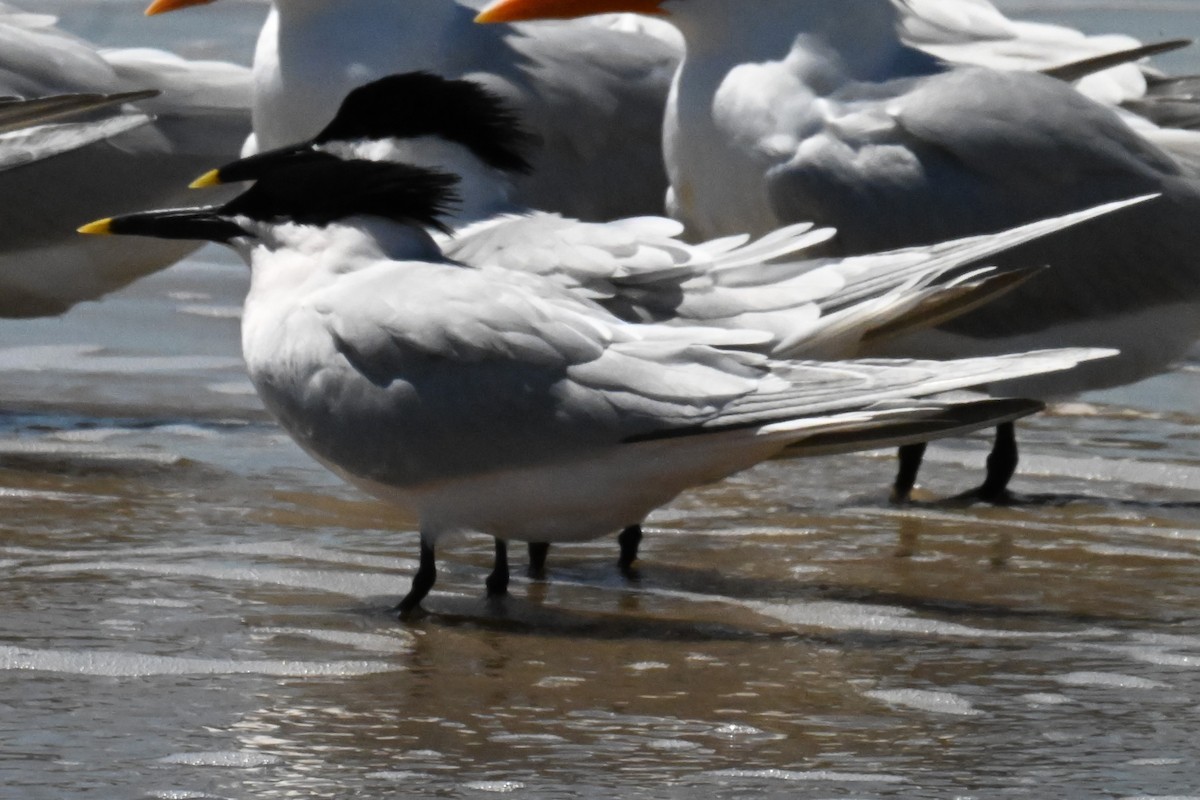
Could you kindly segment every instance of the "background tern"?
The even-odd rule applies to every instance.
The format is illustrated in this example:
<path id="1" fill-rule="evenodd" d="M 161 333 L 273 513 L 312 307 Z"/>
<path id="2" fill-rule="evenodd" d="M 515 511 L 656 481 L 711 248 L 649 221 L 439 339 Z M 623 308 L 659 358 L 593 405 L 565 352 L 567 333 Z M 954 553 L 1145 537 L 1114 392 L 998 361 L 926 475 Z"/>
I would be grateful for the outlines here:
<path id="1" fill-rule="evenodd" d="M 523 120 L 545 145 L 533 156 L 533 170 L 516 182 L 516 199 L 522 206 L 559 211 L 581 219 L 597 220 L 662 211 L 666 181 L 661 152 L 662 105 L 678 58 L 680 37 L 668 26 L 627 16 L 552 25 L 481 28 L 471 22 L 482 3 L 441 0 L 274 0 L 256 48 L 254 63 L 254 149 L 268 149 L 309 139 L 331 120 L 344 96 L 356 86 L 395 73 L 426 69 L 448 77 L 470 76 L 482 81 L 518 109 Z M 154 14 L 207 3 L 213 0 L 155 0 L 146 13 Z"/>
<path id="2" fill-rule="evenodd" d="M 59 314 L 80 301 L 95 299 L 149 273 L 172 264 L 197 246 L 186 242 L 150 242 L 148 248 L 117 240 L 84 239 L 74 234 L 76 226 L 101 214 L 183 202 L 185 180 L 199 169 L 237 155 L 249 128 L 250 72 L 228 63 L 187 61 L 164 51 L 142 49 L 102 51 L 55 28 L 53 16 L 23 13 L 10 5 L 0 5 L 0 95 L 23 98 L 82 93 L 110 94 L 153 89 L 158 96 L 139 102 L 143 125 L 127 120 L 108 123 L 130 128 L 61 150 L 56 155 L 0 172 L 0 193 L 5 197 L 0 240 L 0 317 L 32 317 Z"/>
<path id="3" fill-rule="evenodd" d="M 348 90 L 385 75 L 426 69 L 447 77 L 477 77 L 512 102 L 542 141 L 532 172 L 517 182 L 520 204 L 592 221 L 661 211 L 667 181 L 660 147 L 663 106 L 684 45 L 673 27 L 657 19 L 621 14 L 564 23 L 504 26 L 484 30 L 470 24 L 481 0 L 274 0 L 255 53 L 254 151 L 310 139 L 330 119 Z M 1140 42 L 1125 36 L 1089 36 L 1065 27 L 1009 20 L 985 0 L 907 0 L 899 5 L 902 35 L 908 44 L 947 61 L 1011 69 L 1057 68 L 1139 48 Z M 1080 87 L 1102 102 L 1136 104 L 1161 114 L 1173 107 L 1181 85 L 1129 64 L 1084 75 Z M 147 13 L 155 14 L 210 3 L 215 0 L 154 0 Z M 638 11 L 652 10 L 653 2 L 634 2 Z"/>
<path id="4" fill-rule="evenodd" d="M 731 0 L 636 0 L 610 3 L 587 0 L 502 0 L 483 12 L 480 19 L 506 21 L 629 9 L 662 14 L 684 33 L 687 51 L 667 105 L 665 147 L 674 211 L 697 235 L 716 236 L 737 231 L 764 232 L 799 219 L 836 227 L 839 234 L 826 245 L 832 252 L 850 254 L 929 242 L 992 230 L 1147 191 L 1163 194 L 1163 201 L 1024 245 L 1003 257 L 1009 263 L 1049 264 L 1045 276 L 938 330 L 923 332 L 889 352 L 958 356 L 1064 345 L 1117 347 L 1122 354 L 1111 362 L 1024 383 L 1016 390 L 1045 398 L 1128 383 L 1159 372 L 1184 355 L 1200 333 L 1200 236 L 1193 222 L 1200 209 L 1200 186 L 1195 169 L 1200 134 L 1179 129 L 1160 139 L 1133 129 L 1114 108 L 1097 103 L 1062 81 L 1034 72 L 951 66 L 908 45 L 900 35 L 909 4 L 887 0 L 757 0 L 752 5 Z M 980 498 L 1004 500 L 1017 455 L 1011 426 L 1000 431 Z M 911 450 L 896 491 L 906 495 L 920 454 Z"/>

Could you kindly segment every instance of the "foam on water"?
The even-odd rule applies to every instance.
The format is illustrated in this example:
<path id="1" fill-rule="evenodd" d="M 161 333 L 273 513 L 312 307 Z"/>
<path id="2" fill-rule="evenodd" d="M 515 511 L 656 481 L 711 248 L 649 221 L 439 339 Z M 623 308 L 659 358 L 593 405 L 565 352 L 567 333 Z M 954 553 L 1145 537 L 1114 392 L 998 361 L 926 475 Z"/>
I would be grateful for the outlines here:
<path id="1" fill-rule="evenodd" d="M 185 558 L 193 556 L 231 555 L 309 560 L 319 563 L 348 565 L 391 570 L 408 570 L 416 567 L 416 562 L 410 559 L 378 556 L 337 550 L 287 541 L 244 541 L 240 542 L 224 542 L 219 545 L 207 546 L 175 546 L 126 548 L 119 552 L 126 558 Z M 86 550 L 57 550 L 52 553 L 57 558 L 62 560 L 95 558 L 97 552 Z M 29 556 L 44 557 L 48 554 L 45 550 L 18 547 L 6 547 L 0 551 L 15 556 Z"/>
<path id="2" fill-rule="evenodd" d="M 200 371 L 227 370 L 240 367 L 242 362 L 233 357 L 175 355 L 169 356 L 146 355 L 138 356 L 106 355 L 103 346 L 81 345 L 34 345 L 0 349 L 0 370 L 44 372 L 48 363 L 53 364 L 55 372 L 101 374 L 141 374 L 158 372 L 189 373 Z"/>
<path id="3" fill-rule="evenodd" d="M 343 631 L 296 628 L 258 628 L 256 633 L 274 636 L 292 636 L 301 637 L 376 653 L 402 653 L 411 651 L 415 637 L 410 633 L 398 628 L 394 635 L 385 635 Z"/>
<path id="4" fill-rule="evenodd" d="M 1068 478 L 1095 483 L 1117 483 L 1189 491 L 1200 491 L 1200 467 L 1151 461 L 1144 459 L 1117 459 L 1098 457 L 1083 457 L 1061 456 L 1032 452 L 1021 452 L 1020 475 L 1062 479 Z M 978 467 L 978 459 L 971 454 L 944 448 L 930 448 L 924 460 L 928 462 L 974 469 Z"/>
<path id="5" fill-rule="evenodd" d="M 527 785 L 519 781 L 471 781 L 473 782 L 461 784 L 463 789 L 472 789 L 476 792 L 487 792 L 493 794 L 510 794 L 515 792 L 519 792 Z"/>
<path id="6" fill-rule="evenodd" d="M 1191 648 L 1200 650 L 1200 636 L 1171 634 L 1139 631 L 1133 634 L 1133 639 L 1140 644 L 1155 646 L 1177 648 Z"/>
<path id="7" fill-rule="evenodd" d="M 1200 655 L 1191 655 L 1171 651 L 1178 648 L 1182 645 L 1122 644 L 1105 644 L 1093 643 L 1080 647 L 1083 649 L 1101 652 L 1106 654 L 1122 656 L 1138 663 L 1180 668 L 1193 669 L 1200 667 Z"/>
<path id="8" fill-rule="evenodd" d="M 1097 687 L 1130 690 L 1153 690 L 1170 688 L 1169 684 L 1136 676 L 1113 673 L 1091 672 L 1080 671 L 1056 677 L 1057 682 L 1067 686 L 1084 687 Z"/>
<path id="9" fill-rule="evenodd" d="M 1065 695 L 1050 693 L 1028 693 L 1020 696 L 1025 700 L 1033 705 L 1044 706 L 1056 706 L 1074 703 L 1075 701 Z"/>
<path id="10" fill-rule="evenodd" d="M 476 791 L 492 793 L 512 793 L 521 790 L 525 788 L 525 784 L 518 781 L 475 781 L 463 784 L 464 788 Z"/>
<path id="11" fill-rule="evenodd" d="M 499 743 L 514 744 L 556 744 L 568 741 L 563 737 L 555 734 L 495 734 L 488 737 L 490 741 Z"/>
<path id="12" fill-rule="evenodd" d="M 773 733 L 745 723 L 733 722 L 717 726 L 709 735 L 715 738 L 731 742 L 756 743 L 785 740 L 787 736 L 781 733 Z"/>
<path id="13" fill-rule="evenodd" d="M 1153 665 L 1195 669 L 1200 667 L 1200 656 L 1183 655 L 1162 650 L 1147 648 L 1130 648 L 1126 651 L 1131 658 L 1137 661 Z"/>
<path id="14" fill-rule="evenodd" d="M 281 764 L 283 760 L 278 757 L 259 753 L 242 751 L 218 751 L 216 752 L 181 753 L 167 756 L 159 759 L 159 763 L 212 767 L 239 768 L 248 769 Z"/>
<path id="15" fill-rule="evenodd" d="M 86 499 L 88 495 L 55 491 L 24 489 L 0 488 L 0 498 L 11 499 L 46 501 L 54 503 L 65 503 L 74 504 Z"/>
<path id="16" fill-rule="evenodd" d="M 1019 639 L 1070 638 L 1084 634 L 1080 632 L 1029 632 L 981 628 L 916 616 L 911 610 L 903 608 L 835 602 L 812 602 L 789 605 L 774 603 L 747 602 L 747 606 L 757 612 L 797 627 L 938 637 L 958 637 L 974 639 Z"/>
<path id="17" fill-rule="evenodd" d="M 115 598 L 111 602 L 120 605 L 136 607 L 169 608 L 181 609 L 194 607 L 195 603 L 178 600 L 174 600 L 167 598 Z"/>
<path id="18" fill-rule="evenodd" d="M 386 781 L 399 782 L 417 780 L 425 781 L 433 779 L 433 774 L 416 771 L 388 770 L 368 773 L 365 777 L 369 779 L 386 780 Z"/>
<path id="19" fill-rule="evenodd" d="M 1156 412 L 1132 409 L 1120 408 L 1081 401 L 1068 401 L 1051 404 L 1043 413 L 1044 416 L 1065 418 L 1074 417 L 1099 417 L 1129 419 L 1152 420 L 1161 419 L 1162 415 Z"/>
<path id="20" fill-rule="evenodd" d="M 113 677 L 142 677 L 176 675 L 257 675 L 295 678 L 360 675 L 396 671 L 403 667 L 380 661 L 303 662 L 299 661 L 207 659 L 170 656 L 162 656 L 116 651 L 79 651 L 34 649 L 0 645 L 0 671 L 36 671 L 78 675 Z"/>
<path id="21" fill-rule="evenodd" d="M 1167 561 L 1200 560 L 1200 554 L 1193 554 L 1184 552 L 1163 550 L 1141 547 L 1119 546 L 1100 543 L 1089 543 L 1082 548 L 1088 552 L 1109 557 L 1126 557 Z"/>
<path id="22" fill-rule="evenodd" d="M 690 741 L 678 739 L 651 739 L 645 743 L 647 747 L 655 750 L 666 751 L 688 751 L 700 749 L 700 745 Z"/>
<path id="23" fill-rule="evenodd" d="M 259 565 L 233 566 L 223 563 L 188 562 L 172 563 L 165 562 L 109 561 L 95 561 L 27 567 L 28 572 L 56 573 L 101 572 L 147 574 L 164 576 L 201 578 L 311 590 L 354 597 L 377 595 L 395 595 L 407 590 L 405 578 L 361 572 L 298 569 Z"/>
<path id="24" fill-rule="evenodd" d="M 983 713 L 964 698 L 948 692 L 912 689 L 901 689 L 899 690 L 877 690 L 865 692 L 866 696 L 894 707 L 904 707 L 933 713 L 960 716 L 976 716 Z"/>
<path id="25" fill-rule="evenodd" d="M 856 773 L 822 770 L 801 771 L 778 769 L 727 769 L 706 772 L 705 775 L 717 778 L 752 779 L 761 779 L 792 782 L 876 783 L 895 784 L 908 782 L 904 777 L 882 773 L 878 774 Z"/>
<path id="26" fill-rule="evenodd" d="M 34 440 L 12 440 L 0 442 L 0 458 L 10 457 L 70 458 L 74 463 L 99 462 L 116 467 L 127 465 L 132 467 L 151 466 L 177 466 L 185 460 L 179 455 L 165 452 L 124 450 L 105 447 L 101 445 L 87 442 L 58 442 L 47 439 Z"/>

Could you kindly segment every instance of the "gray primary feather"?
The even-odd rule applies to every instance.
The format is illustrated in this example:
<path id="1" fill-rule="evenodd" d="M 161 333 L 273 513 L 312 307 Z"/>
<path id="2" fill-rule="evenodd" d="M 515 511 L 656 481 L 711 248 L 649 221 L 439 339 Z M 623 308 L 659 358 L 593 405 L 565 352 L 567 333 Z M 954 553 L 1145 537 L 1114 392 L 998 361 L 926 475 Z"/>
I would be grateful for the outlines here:
<path id="1" fill-rule="evenodd" d="M 80 117 L 90 112 L 156 96 L 158 91 L 149 90 L 104 94 L 61 94 L 29 99 L 16 98 L 0 100 L 0 134 L 44 124 Z"/>
<path id="2" fill-rule="evenodd" d="M 33 121 L 44 117 L 41 109 L 31 112 L 24 111 L 7 116 L 4 125 L 10 130 L 0 134 L 0 171 L 26 166 L 94 144 L 136 129 L 151 122 L 150 116 L 138 113 L 124 113 L 88 122 L 54 122 L 47 124 Z M 49 115 L 53 119 L 58 119 L 65 115 L 59 108 Z M 90 111 L 100 106 L 90 103 L 84 111 Z M 9 105 L 4 111 L 17 111 Z M 66 112 L 67 117 L 74 112 Z"/>

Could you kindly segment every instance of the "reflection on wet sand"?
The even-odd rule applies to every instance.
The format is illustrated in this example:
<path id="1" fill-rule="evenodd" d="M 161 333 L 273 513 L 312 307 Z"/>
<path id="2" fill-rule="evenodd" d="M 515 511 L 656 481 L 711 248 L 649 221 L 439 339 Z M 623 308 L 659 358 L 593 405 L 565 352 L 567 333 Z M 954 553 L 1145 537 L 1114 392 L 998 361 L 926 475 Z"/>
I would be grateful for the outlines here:
<path id="1" fill-rule="evenodd" d="M 0 454 L 6 516 L 0 555 L 7 576 L 0 593 L 9 615 L 0 660 L 7 725 L 27 732 L 13 740 L 42 776 L 69 782 L 75 775 L 152 795 L 344 796 L 346 786 L 374 794 L 520 792 L 540 798 L 619 790 L 625 796 L 715 796 L 822 794 L 874 797 L 960 790 L 967 775 L 974 790 L 1033 797 L 1046 781 L 1080 780 L 1130 796 L 1153 786 L 1177 794 L 1194 767 L 1189 734 L 1200 639 L 1195 612 L 1200 573 L 1200 518 L 1188 487 L 1158 486 L 1153 499 L 1118 476 L 1076 492 L 1075 477 L 1025 477 L 1018 488 L 1035 499 L 1009 508 L 886 505 L 883 455 L 774 465 L 687 496 L 655 519 L 636 581 L 620 577 L 610 542 L 560 548 L 544 583 L 518 578 L 507 601 L 489 603 L 478 590 L 492 553 L 486 539 L 467 539 L 446 549 L 445 568 L 425 618 L 404 627 L 389 612 L 415 568 L 416 534 L 386 509 L 333 482 L 270 428 L 232 412 L 226 422 L 148 424 L 29 415 L 9 420 Z M 1186 454 L 1144 447 L 1162 431 L 1115 415 L 1107 420 L 1105 446 L 1143 461 L 1163 453 L 1194 469 Z M 1037 423 L 1032 438 L 1047 447 L 1074 436 L 1069 418 Z M 958 478 L 952 452 L 928 478 L 933 490 Z M 992 566 L 990 546 L 1001 535 L 1013 543 L 1005 566 Z M 136 781 L 117 765 L 132 761 L 144 766 Z"/>

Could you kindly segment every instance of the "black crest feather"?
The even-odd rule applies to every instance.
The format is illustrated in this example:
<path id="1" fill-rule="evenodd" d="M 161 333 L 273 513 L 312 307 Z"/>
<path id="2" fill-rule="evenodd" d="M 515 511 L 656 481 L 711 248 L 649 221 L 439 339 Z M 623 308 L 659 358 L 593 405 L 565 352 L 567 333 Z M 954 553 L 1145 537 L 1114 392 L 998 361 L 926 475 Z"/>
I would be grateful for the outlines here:
<path id="1" fill-rule="evenodd" d="M 431 73 L 418 71 L 389 76 L 352 90 L 343 101 L 336 117 L 314 140 L 318 144 L 336 141 L 437 136 L 468 148 L 485 163 L 502 171 L 524 174 L 531 170 L 523 152 L 537 143 L 536 137 L 523 128 L 516 114 L 495 94 L 474 81 L 448 79 Z"/>
<path id="2" fill-rule="evenodd" d="M 412 222 L 427 228 L 448 232 L 448 228 L 440 219 L 458 200 L 454 188 L 459 181 L 456 176 L 428 169 L 402 164 L 356 160 L 348 162 L 330 154 L 310 153 L 306 158 L 293 160 L 265 174 L 248 190 L 222 207 L 221 214 L 229 216 L 243 216 L 260 221 L 293 221 L 304 224 L 327 224 L 357 214 L 375 215 L 400 222 Z"/>

